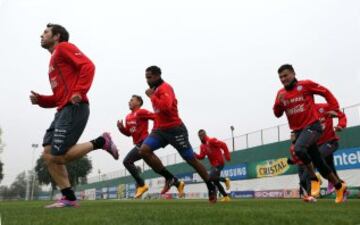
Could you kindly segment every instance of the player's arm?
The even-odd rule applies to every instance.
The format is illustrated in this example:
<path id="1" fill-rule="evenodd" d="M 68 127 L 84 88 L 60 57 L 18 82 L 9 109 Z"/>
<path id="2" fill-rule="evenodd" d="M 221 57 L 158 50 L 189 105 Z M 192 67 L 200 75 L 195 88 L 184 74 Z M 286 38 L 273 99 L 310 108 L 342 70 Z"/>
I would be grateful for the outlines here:
<path id="1" fill-rule="evenodd" d="M 126 136 L 131 136 L 131 134 L 127 126 L 124 125 L 123 120 L 117 122 L 117 126 L 120 132 Z"/>
<path id="2" fill-rule="evenodd" d="M 347 127 L 347 118 L 345 114 L 346 113 L 344 113 L 340 110 L 338 110 L 338 117 L 339 121 L 338 122 L 337 127 L 341 127 L 343 129 Z"/>
<path id="3" fill-rule="evenodd" d="M 79 77 L 77 82 L 73 90 L 72 96 L 77 96 L 77 101 L 72 103 L 80 102 L 81 100 L 86 94 L 89 90 L 91 86 L 94 76 L 95 70 L 95 66 L 90 59 L 85 56 L 80 50 L 75 47 L 71 45 L 61 45 L 63 46 L 59 46 L 58 50 L 60 55 L 67 61 L 73 65 L 78 71 L 79 69 Z"/>
<path id="4" fill-rule="evenodd" d="M 200 148 L 200 154 L 195 153 L 196 158 L 200 160 L 204 159 L 206 155 L 206 153 L 205 149 L 203 145 L 201 145 Z"/>
<path id="5" fill-rule="evenodd" d="M 336 116 L 338 119 L 338 124 L 334 127 L 335 131 L 342 131 L 345 127 L 346 129 L 347 123 L 347 118 L 345 114 L 340 110 L 337 110 L 336 112 L 335 110 Z"/>
<path id="6" fill-rule="evenodd" d="M 32 104 L 37 105 L 44 108 L 53 108 L 57 106 L 56 103 L 56 99 L 54 95 L 41 95 L 33 91 L 31 91 L 30 99 Z"/>
<path id="7" fill-rule="evenodd" d="M 223 152 L 223 154 L 226 160 L 229 161 L 231 160 L 231 155 L 227 146 L 225 142 L 215 139 L 213 143 L 214 144 L 220 148 Z"/>
<path id="8" fill-rule="evenodd" d="M 165 90 L 159 90 L 159 92 L 158 96 L 155 96 L 153 93 L 150 97 L 152 103 L 155 107 L 161 111 L 168 111 L 170 108 L 173 102 L 173 100 L 169 92 Z"/>
<path id="9" fill-rule="evenodd" d="M 331 92 L 326 88 L 322 86 L 321 85 L 309 80 L 307 80 L 304 84 L 311 94 L 316 94 L 321 96 L 324 97 L 328 104 L 328 106 L 329 110 L 333 110 L 338 111 L 339 109 L 339 104 L 337 100 Z"/>
<path id="10" fill-rule="evenodd" d="M 138 119 L 147 120 L 153 120 L 155 119 L 155 115 L 154 113 L 149 111 L 145 109 L 140 109 L 138 113 L 137 114 Z"/>
<path id="11" fill-rule="evenodd" d="M 284 108 L 281 101 L 282 101 L 283 97 L 283 94 L 279 92 L 278 92 L 273 108 L 274 115 L 278 118 L 282 116 L 284 112 Z"/>
<path id="12" fill-rule="evenodd" d="M 290 158 L 289 159 L 288 157 L 287 162 L 289 165 L 294 165 L 296 163 Z"/>

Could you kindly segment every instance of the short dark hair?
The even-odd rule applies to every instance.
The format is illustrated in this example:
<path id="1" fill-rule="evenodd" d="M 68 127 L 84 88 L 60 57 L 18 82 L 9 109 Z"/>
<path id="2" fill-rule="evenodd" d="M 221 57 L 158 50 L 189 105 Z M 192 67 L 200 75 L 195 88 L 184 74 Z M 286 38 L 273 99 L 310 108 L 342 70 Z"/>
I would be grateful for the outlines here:
<path id="1" fill-rule="evenodd" d="M 202 132 L 206 133 L 207 132 L 203 129 L 200 129 L 198 132 L 198 134 L 202 133 Z"/>
<path id="2" fill-rule="evenodd" d="M 294 73 L 295 73 L 295 71 L 292 65 L 290 64 L 285 64 L 281 66 L 280 66 L 278 70 L 278 74 L 279 74 L 285 70 L 287 69 Z"/>
<path id="3" fill-rule="evenodd" d="M 140 103 L 140 106 L 144 105 L 143 104 L 143 100 L 141 96 L 137 95 L 132 95 L 132 97 L 137 99 Z"/>
<path id="4" fill-rule="evenodd" d="M 154 65 L 149 67 L 146 69 L 146 72 L 150 72 L 155 75 L 161 76 L 161 71 L 160 67 Z"/>
<path id="5" fill-rule="evenodd" d="M 60 38 L 59 36 L 59 42 L 65 42 L 69 41 L 69 34 L 67 30 L 62 26 L 58 24 L 47 23 L 47 28 L 51 28 L 52 34 L 55 35 L 59 34 Z"/>

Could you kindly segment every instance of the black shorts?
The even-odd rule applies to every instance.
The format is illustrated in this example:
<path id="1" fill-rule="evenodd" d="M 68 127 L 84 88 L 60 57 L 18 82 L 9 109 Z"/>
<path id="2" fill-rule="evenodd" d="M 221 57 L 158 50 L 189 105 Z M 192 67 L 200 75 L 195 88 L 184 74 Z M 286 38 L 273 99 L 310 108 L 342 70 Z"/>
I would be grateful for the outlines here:
<path id="1" fill-rule="evenodd" d="M 89 116 L 89 105 L 86 103 L 81 103 L 76 105 L 70 104 L 68 105 L 56 113 L 54 119 L 51 124 L 49 128 L 47 129 L 43 139 L 43 146 L 51 145 L 51 155 L 65 155 L 69 148 L 76 144 L 83 132 L 87 123 Z"/>
<path id="2" fill-rule="evenodd" d="M 183 124 L 177 127 L 166 129 L 159 129 L 152 131 L 150 135 L 144 140 L 144 144 L 150 147 L 154 151 L 160 148 L 164 148 L 169 144 L 173 146 L 177 150 L 184 160 L 190 160 L 195 158 L 195 156 L 191 145 L 189 141 L 187 128 Z"/>

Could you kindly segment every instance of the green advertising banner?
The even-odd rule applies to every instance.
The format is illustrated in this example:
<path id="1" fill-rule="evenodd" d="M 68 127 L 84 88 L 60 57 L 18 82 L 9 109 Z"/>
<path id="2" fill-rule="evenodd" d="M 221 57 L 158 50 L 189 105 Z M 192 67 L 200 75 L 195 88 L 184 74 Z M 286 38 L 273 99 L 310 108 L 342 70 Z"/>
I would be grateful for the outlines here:
<path id="1" fill-rule="evenodd" d="M 255 178 L 272 177 L 282 175 L 293 174 L 297 173 L 297 167 L 292 165 L 287 164 L 287 158 L 280 158 L 278 159 L 274 159 L 257 162 L 254 162 L 248 163 L 247 170 L 248 174 L 248 178 Z"/>

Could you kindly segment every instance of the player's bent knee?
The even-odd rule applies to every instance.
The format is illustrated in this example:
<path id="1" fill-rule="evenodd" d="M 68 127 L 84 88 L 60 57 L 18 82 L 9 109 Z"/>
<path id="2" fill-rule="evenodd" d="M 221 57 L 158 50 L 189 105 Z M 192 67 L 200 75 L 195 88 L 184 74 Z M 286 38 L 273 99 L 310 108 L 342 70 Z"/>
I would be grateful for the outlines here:
<path id="1" fill-rule="evenodd" d="M 192 148 L 191 148 L 184 150 L 180 152 L 179 152 L 182 158 L 186 161 L 190 161 L 196 159 L 195 155 Z"/>
<path id="2" fill-rule="evenodd" d="M 132 161 L 128 159 L 124 159 L 123 161 L 123 165 L 127 168 L 128 167 L 132 164 L 134 163 Z"/>
<path id="3" fill-rule="evenodd" d="M 144 144 L 140 147 L 139 152 L 139 153 L 141 157 L 145 157 L 150 156 L 152 152 L 150 147 Z"/>
<path id="4" fill-rule="evenodd" d="M 51 156 L 52 158 L 51 154 L 47 153 L 44 151 L 42 155 L 42 157 L 45 163 L 47 164 L 51 163 Z"/>

